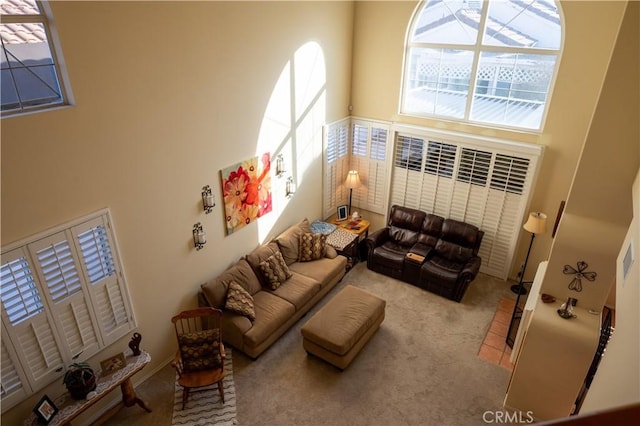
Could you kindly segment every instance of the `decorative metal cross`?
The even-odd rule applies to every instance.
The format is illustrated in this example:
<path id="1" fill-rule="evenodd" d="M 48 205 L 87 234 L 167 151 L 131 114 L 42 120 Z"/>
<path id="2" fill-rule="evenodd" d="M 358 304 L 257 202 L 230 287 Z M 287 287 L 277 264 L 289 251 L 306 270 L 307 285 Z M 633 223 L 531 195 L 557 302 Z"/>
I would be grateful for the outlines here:
<path id="1" fill-rule="evenodd" d="M 591 282 L 595 281 L 597 274 L 596 272 L 591 272 L 585 271 L 588 267 L 587 263 L 583 261 L 577 261 L 577 270 L 569 265 L 564 265 L 563 273 L 569 275 L 574 275 L 574 276 L 568 287 L 571 290 L 578 292 L 582 291 L 582 283 L 581 279 L 583 278 Z"/>

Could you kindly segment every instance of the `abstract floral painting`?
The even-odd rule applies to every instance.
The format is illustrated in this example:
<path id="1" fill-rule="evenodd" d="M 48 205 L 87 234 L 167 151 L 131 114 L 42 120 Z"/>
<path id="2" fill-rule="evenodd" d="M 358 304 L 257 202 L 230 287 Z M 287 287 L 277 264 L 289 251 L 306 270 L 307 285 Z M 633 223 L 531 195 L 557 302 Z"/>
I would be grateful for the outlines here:
<path id="1" fill-rule="evenodd" d="M 270 154 L 266 153 L 259 157 L 255 157 L 221 170 L 222 189 L 225 206 L 225 210 L 227 233 L 230 234 L 243 227 L 272 210 L 272 202 L 270 168 Z"/>

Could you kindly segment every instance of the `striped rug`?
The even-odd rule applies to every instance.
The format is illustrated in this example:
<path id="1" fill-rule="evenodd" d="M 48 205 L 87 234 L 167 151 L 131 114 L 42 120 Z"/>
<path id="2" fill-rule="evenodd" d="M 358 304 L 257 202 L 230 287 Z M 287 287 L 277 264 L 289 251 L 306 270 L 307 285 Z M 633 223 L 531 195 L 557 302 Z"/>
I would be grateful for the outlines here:
<path id="1" fill-rule="evenodd" d="M 216 385 L 195 389 L 190 392 L 189 397 L 184 409 L 182 409 L 182 388 L 176 381 L 175 386 L 174 401 L 172 421 L 172 425 L 177 426 L 197 426 L 214 425 L 228 426 L 237 425 L 236 414 L 236 396 L 232 370 L 231 348 L 225 348 L 226 353 L 225 366 L 225 376 L 223 380 L 225 400 L 223 405 Z"/>

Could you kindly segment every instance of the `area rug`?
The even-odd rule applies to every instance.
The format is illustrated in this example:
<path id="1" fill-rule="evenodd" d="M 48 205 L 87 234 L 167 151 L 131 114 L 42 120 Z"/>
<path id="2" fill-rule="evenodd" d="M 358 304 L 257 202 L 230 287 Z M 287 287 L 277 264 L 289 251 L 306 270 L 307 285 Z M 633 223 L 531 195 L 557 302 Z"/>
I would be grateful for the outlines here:
<path id="1" fill-rule="evenodd" d="M 176 381 L 175 386 L 172 425 L 177 426 L 194 426 L 217 425 L 228 426 L 237 425 L 236 412 L 236 395 L 233 377 L 231 349 L 225 348 L 226 353 L 225 366 L 225 376 L 223 381 L 225 400 L 224 405 L 221 401 L 217 386 L 215 385 L 204 387 L 191 391 L 187 402 L 184 409 L 182 409 L 182 388 Z"/>

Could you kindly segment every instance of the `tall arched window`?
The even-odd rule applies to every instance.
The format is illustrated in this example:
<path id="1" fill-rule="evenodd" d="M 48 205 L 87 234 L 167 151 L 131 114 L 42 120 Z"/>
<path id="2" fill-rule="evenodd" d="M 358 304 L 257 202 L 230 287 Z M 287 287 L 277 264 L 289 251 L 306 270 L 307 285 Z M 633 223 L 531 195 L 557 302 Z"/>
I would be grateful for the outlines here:
<path id="1" fill-rule="evenodd" d="M 562 37 L 561 19 L 554 0 L 429 0 L 418 5 L 410 29 L 407 41 L 400 113 L 409 115 L 442 118 L 509 128 L 540 130 L 545 116 L 555 74 L 558 66 Z"/>

